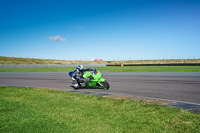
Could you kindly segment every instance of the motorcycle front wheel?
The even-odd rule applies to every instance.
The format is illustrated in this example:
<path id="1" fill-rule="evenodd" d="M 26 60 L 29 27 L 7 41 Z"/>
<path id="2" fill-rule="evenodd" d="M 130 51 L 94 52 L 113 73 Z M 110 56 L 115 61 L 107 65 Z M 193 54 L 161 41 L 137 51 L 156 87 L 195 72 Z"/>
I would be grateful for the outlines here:
<path id="1" fill-rule="evenodd" d="M 107 89 L 107 91 L 110 87 L 109 83 L 105 80 L 104 82 L 101 82 L 101 86 L 103 89 Z"/>

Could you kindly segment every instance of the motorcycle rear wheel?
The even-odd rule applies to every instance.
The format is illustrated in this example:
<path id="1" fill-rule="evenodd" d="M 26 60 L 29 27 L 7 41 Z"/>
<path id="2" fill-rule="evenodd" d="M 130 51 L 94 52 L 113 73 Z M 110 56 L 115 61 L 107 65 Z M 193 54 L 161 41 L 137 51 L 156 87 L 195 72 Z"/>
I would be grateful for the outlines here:
<path id="1" fill-rule="evenodd" d="M 101 83 L 103 89 L 107 89 L 107 91 L 110 87 L 109 83 L 105 80 L 106 81 L 102 82 Z"/>

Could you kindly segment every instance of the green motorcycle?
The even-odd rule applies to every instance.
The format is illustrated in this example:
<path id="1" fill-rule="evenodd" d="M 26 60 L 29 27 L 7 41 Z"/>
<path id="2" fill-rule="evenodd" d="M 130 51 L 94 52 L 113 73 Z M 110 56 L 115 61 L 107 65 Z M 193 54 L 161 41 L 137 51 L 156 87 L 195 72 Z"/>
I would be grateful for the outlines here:
<path id="1" fill-rule="evenodd" d="M 94 68 L 90 68 L 92 69 L 87 69 L 81 72 L 81 76 L 80 74 L 79 77 L 77 79 L 81 77 L 81 78 L 88 79 L 89 79 L 88 81 L 84 83 L 80 83 L 79 80 L 76 80 L 76 81 L 79 85 L 80 86 L 82 87 L 80 88 L 100 88 L 108 90 L 110 87 L 109 83 L 103 78 L 102 77 L 103 74 L 98 70 Z M 74 76 L 75 71 L 71 71 L 73 72 L 69 72 L 69 76 L 73 79 L 73 74 Z"/>

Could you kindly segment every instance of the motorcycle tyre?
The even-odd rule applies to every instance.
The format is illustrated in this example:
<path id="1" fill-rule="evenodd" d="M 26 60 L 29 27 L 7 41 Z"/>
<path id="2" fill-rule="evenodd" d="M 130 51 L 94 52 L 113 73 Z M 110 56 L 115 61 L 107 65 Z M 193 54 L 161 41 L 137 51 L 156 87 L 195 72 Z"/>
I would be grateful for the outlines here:
<path id="1" fill-rule="evenodd" d="M 104 86 L 101 88 L 108 90 L 110 87 L 109 83 L 105 80 L 104 82 L 100 82 L 102 83 L 100 84 Z"/>

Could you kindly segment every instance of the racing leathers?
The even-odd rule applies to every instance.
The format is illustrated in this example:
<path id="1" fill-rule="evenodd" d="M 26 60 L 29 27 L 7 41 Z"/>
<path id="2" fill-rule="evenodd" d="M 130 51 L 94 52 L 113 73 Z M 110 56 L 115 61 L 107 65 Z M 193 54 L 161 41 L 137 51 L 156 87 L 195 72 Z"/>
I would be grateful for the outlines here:
<path id="1" fill-rule="evenodd" d="M 73 83 L 75 88 L 78 88 L 85 87 L 85 83 L 89 81 L 92 77 L 85 78 L 83 77 L 84 71 L 91 70 L 89 69 L 85 69 L 79 70 L 77 67 L 74 71 L 73 78 L 72 76 Z"/>

